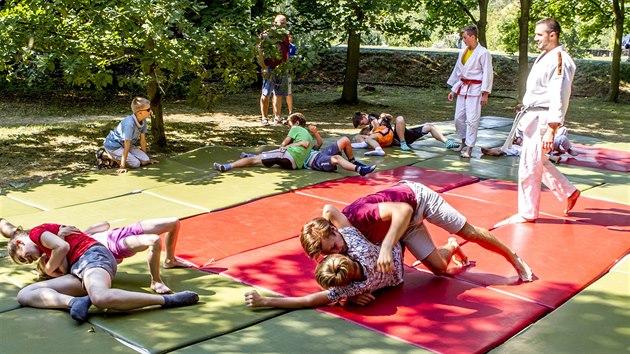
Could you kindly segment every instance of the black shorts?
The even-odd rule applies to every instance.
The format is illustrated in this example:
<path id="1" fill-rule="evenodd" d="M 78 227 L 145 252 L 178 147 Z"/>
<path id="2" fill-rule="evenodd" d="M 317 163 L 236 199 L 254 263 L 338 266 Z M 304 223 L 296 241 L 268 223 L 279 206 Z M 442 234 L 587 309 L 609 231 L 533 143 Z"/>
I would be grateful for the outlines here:
<path id="1" fill-rule="evenodd" d="M 422 132 L 422 128 L 423 130 L 423 125 L 421 126 L 409 129 L 405 129 L 405 141 L 407 144 L 411 144 L 422 137 L 423 136 L 427 134 Z M 394 143 L 391 145 L 400 146 L 400 141 L 397 134 L 394 134 Z"/>

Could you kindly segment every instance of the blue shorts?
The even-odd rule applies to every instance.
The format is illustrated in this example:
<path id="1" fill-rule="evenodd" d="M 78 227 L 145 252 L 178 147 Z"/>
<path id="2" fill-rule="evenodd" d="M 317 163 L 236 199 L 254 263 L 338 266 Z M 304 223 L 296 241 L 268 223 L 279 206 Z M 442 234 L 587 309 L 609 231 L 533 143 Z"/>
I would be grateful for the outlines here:
<path id="1" fill-rule="evenodd" d="M 113 255 L 108 248 L 100 244 L 95 244 L 87 249 L 79 259 L 71 266 L 70 273 L 74 275 L 83 281 L 83 277 L 86 271 L 92 268 L 102 268 L 108 272 L 113 281 L 117 271 L 117 263 Z"/>
<path id="2" fill-rule="evenodd" d="M 290 80 L 287 75 L 281 76 L 276 75 L 272 69 L 268 68 L 268 75 L 265 77 L 263 77 L 262 92 L 262 96 L 268 97 L 272 93 L 277 96 L 283 97 L 287 96 L 290 90 Z"/>
<path id="3" fill-rule="evenodd" d="M 336 170 L 337 166 L 332 163 L 331 160 L 332 156 L 341 155 L 339 148 L 336 142 L 327 146 L 322 150 L 314 157 L 310 166 L 308 167 L 314 170 L 326 172 L 331 172 Z"/>

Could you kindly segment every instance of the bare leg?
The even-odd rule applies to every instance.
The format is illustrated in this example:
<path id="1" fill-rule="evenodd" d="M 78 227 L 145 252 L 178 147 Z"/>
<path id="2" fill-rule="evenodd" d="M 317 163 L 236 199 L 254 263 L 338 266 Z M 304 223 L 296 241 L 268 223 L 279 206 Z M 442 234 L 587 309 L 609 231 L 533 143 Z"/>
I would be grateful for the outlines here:
<path id="1" fill-rule="evenodd" d="M 282 109 L 282 96 L 274 95 L 273 98 L 273 113 L 275 118 L 279 118 L 281 117 Z"/>
<path id="2" fill-rule="evenodd" d="M 39 308 L 47 308 L 70 309 L 69 303 L 75 297 L 84 296 L 87 294 L 81 285 L 81 281 L 73 275 L 69 274 L 60 277 L 34 283 L 27 286 L 20 290 L 17 296 L 17 300 L 21 305 Z"/>
<path id="3" fill-rule="evenodd" d="M 455 238 L 451 237 L 445 245 L 436 249 L 425 258 L 420 261 L 432 272 L 437 275 L 444 275 L 452 258 L 455 258 L 455 262 L 459 268 L 468 264 L 468 260 L 461 250 Z"/>
<path id="4" fill-rule="evenodd" d="M 532 272 L 530 268 L 517 254 L 513 252 L 504 244 L 490 233 L 488 230 L 466 223 L 462 229 L 456 234 L 459 236 L 469 241 L 474 242 L 491 251 L 501 255 L 509 262 L 510 262 L 517 272 L 521 281 L 527 282 L 532 281 Z"/>
<path id="5" fill-rule="evenodd" d="M 190 267 L 190 265 L 180 261 L 175 256 L 175 251 L 180 225 L 179 219 L 173 217 L 171 218 L 153 219 L 141 221 L 142 228 L 145 232 L 153 234 L 161 234 L 166 233 L 165 237 L 166 257 L 163 266 L 164 268 L 185 267 Z"/>
<path id="6" fill-rule="evenodd" d="M 293 113 L 293 98 L 292 94 L 288 94 L 286 97 L 286 101 L 288 110 L 288 113 L 291 114 Z"/>
<path id="7" fill-rule="evenodd" d="M 353 152 L 350 140 L 346 137 L 343 137 L 339 139 L 338 138 L 337 143 L 339 150 L 345 154 L 348 160 L 350 160 L 354 158 Z"/>
<path id="8" fill-rule="evenodd" d="M 267 96 L 261 95 L 260 102 L 261 114 L 263 122 L 267 120 L 267 116 L 269 103 L 269 96 Z"/>
<path id="9" fill-rule="evenodd" d="M 137 253 L 148 249 L 147 256 L 147 262 L 151 277 L 151 289 L 157 293 L 163 294 L 172 292 L 171 289 L 166 286 L 161 279 L 160 274 L 161 241 L 159 234 L 151 234 L 147 233 L 147 234 L 128 236 L 124 240 L 125 247 Z M 149 232 L 147 229 L 151 229 L 150 227 L 145 230 L 145 232 Z"/>
<path id="10" fill-rule="evenodd" d="M 84 276 L 84 283 L 91 301 L 96 307 L 123 311 L 135 309 L 153 305 L 164 305 L 164 298 L 160 295 L 146 293 L 134 292 L 118 289 L 111 289 L 111 282 L 112 280 L 109 274 L 103 268 L 92 268 L 87 270 Z"/>
<path id="11" fill-rule="evenodd" d="M 238 168 L 251 166 L 260 164 L 262 163 L 260 155 L 258 155 L 254 157 L 240 159 L 232 163 L 232 167 L 234 168 Z"/>
<path id="12" fill-rule="evenodd" d="M 355 171 L 356 165 L 353 164 L 348 161 L 341 156 L 337 155 L 331 157 L 331 162 L 335 165 L 337 165 L 348 171 Z"/>
<path id="13" fill-rule="evenodd" d="M 430 133 L 432 137 L 439 141 L 443 143 L 445 143 L 447 139 L 445 137 L 439 130 L 437 127 L 432 124 L 424 124 L 422 128 L 422 132 L 426 134 L 426 133 Z"/>
<path id="14" fill-rule="evenodd" d="M 454 149 L 454 151 L 461 152 L 465 146 L 465 139 L 462 139 L 460 146 L 458 148 Z"/>
<path id="15" fill-rule="evenodd" d="M 398 116 L 395 121 L 395 132 L 401 142 L 405 141 L 405 135 L 406 123 L 403 116 Z"/>

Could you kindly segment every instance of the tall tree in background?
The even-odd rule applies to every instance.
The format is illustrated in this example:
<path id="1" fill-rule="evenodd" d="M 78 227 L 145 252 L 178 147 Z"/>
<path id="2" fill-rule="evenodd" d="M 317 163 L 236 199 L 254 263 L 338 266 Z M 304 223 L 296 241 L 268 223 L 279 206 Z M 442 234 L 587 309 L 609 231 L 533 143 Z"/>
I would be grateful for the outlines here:
<path id="1" fill-rule="evenodd" d="M 346 68 L 343 89 L 340 101 L 344 103 L 354 103 L 358 101 L 358 86 L 361 37 L 372 29 L 391 34 L 404 34 L 415 40 L 427 38 L 427 33 L 421 29 L 414 16 L 421 4 L 421 0 L 294 0 L 294 4 L 301 17 L 307 17 L 320 24 L 320 40 L 336 42 L 347 42 Z"/>
<path id="2" fill-rule="evenodd" d="M 113 65 L 120 65 L 131 68 L 134 72 L 120 82 L 135 81 L 145 85 L 147 98 L 151 100 L 154 113 L 151 122 L 153 145 L 161 148 L 167 145 L 163 119 L 162 99 L 170 85 L 183 78 L 190 79 L 191 90 L 198 96 L 207 96 L 212 93 L 204 84 L 203 79 L 210 77 L 221 80 L 224 87 L 235 87 L 243 80 L 243 76 L 255 72 L 252 60 L 254 46 L 247 42 L 254 40 L 241 23 L 249 24 L 249 0 L 225 0 L 231 4 L 224 8 L 223 17 L 212 21 L 204 21 L 203 12 L 206 7 L 195 0 L 112 0 L 108 1 L 66 0 L 49 1 L 43 0 L 10 1 L 0 11 L 0 72 L 5 72 L 7 80 L 26 81 L 61 73 L 69 85 L 101 89 L 114 83 Z"/>
<path id="3" fill-rule="evenodd" d="M 529 32 L 530 13 L 531 3 L 532 0 L 520 0 L 520 15 L 518 20 L 519 28 L 519 43 L 518 47 L 519 59 L 518 102 L 522 102 L 526 88 L 526 83 L 529 69 L 528 62 L 528 51 L 530 39 Z"/>
<path id="4" fill-rule="evenodd" d="M 463 28 L 463 27 L 472 23 L 478 26 L 478 39 L 482 46 L 487 47 L 486 33 L 487 31 L 487 20 L 489 0 L 452 0 L 448 1 L 438 0 L 427 0 L 425 6 L 427 14 L 426 22 L 426 26 L 433 29 L 440 28 L 444 31 Z M 478 12 L 478 18 L 474 15 Z"/>
<path id="5" fill-rule="evenodd" d="M 608 102 L 618 102 L 619 96 L 620 73 L 621 57 L 622 52 L 621 43 L 624 33 L 625 7 L 625 0 L 613 0 L 612 4 L 614 19 L 615 38 L 613 52 L 610 79 L 610 87 L 609 94 L 607 98 Z"/>

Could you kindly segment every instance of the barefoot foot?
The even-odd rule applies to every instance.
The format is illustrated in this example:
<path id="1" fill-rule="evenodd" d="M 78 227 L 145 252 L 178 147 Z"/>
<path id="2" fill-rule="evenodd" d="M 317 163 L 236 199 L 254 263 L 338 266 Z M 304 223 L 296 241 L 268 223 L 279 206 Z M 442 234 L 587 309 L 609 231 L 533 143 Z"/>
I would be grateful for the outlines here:
<path id="1" fill-rule="evenodd" d="M 465 267 L 470 265 L 468 258 L 461 249 L 457 241 L 454 237 L 450 237 L 448 240 L 449 245 L 453 246 L 454 247 L 453 256 L 453 262 L 460 267 Z"/>
<path id="2" fill-rule="evenodd" d="M 530 220 L 525 218 L 518 214 L 515 214 L 506 219 L 495 224 L 492 229 L 495 229 L 501 226 L 503 226 L 511 224 L 526 223 L 530 223 L 535 221 L 535 219 Z"/>
<path id="3" fill-rule="evenodd" d="M 170 294 L 174 292 L 162 282 L 157 282 L 153 281 L 151 284 L 151 288 L 155 293 L 160 294 Z"/>
<path id="4" fill-rule="evenodd" d="M 513 264 L 518 273 L 519 277 L 519 279 L 523 282 L 529 282 L 533 281 L 533 274 L 530 267 L 521 259 L 518 255 L 514 254 L 515 258 L 515 263 Z"/>
<path id="5" fill-rule="evenodd" d="M 192 267 L 192 265 L 177 259 L 169 260 L 168 259 L 164 261 L 163 268 L 167 269 L 172 268 L 188 268 Z"/>
<path id="6" fill-rule="evenodd" d="M 570 197 L 567 200 L 567 207 L 564 211 L 565 215 L 568 215 L 569 211 L 574 207 L 581 193 L 580 191 L 576 189 L 576 191 L 572 193 Z"/>

